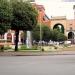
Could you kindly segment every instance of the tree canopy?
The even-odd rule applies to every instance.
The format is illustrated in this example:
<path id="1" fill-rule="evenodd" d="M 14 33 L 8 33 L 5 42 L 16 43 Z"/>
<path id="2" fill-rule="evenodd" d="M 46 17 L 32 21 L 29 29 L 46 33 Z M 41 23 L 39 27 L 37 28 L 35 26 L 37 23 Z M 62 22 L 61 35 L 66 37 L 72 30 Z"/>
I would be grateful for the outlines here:
<path id="1" fill-rule="evenodd" d="M 8 0 L 0 0 L 0 33 L 1 35 L 5 33 L 9 28 L 10 30 L 10 26 L 12 18 L 12 11 L 10 6 L 10 2 L 9 4 Z"/>
<path id="2" fill-rule="evenodd" d="M 51 40 L 54 41 L 60 41 L 58 42 L 62 41 L 65 41 L 67 38 L 64 34 L 60 32 L 56 29 L 53 30 L 46 26 L 47 25 L 42 25 L 41 27 L 41 31 L 42 41 L 46 41 L 47 42 Z M 37 25 L 36 28 L 33 29 L 32 34 L 33 40 L 38 41 L 36 42 L 40 41 L 40 27 L 41 26 Z"/>
<path id="3" fill-rule="evenodd" d="M 12 22 L 11 26 L 12 24 L 11 29 L 16 30 L 32 30 L 35 26 L 37 24 L 37 20 L 36 15 L 37 17 L 37 10 L 36 12 L 35 8 L 33 8 L 31 4 L 27 2 L 20 1 L 16 0 L 18 1 L 12 3 L 13 10 L 13 14 L 14 18 L 12 21 Z"/>
<path id="4" fill-rule="evenodd" d="M 50 40 L 50 36 L 51 36 L 49 27 L 48 27 L 45 25 L 41 25 L 41 33 L 42 39 L 40 40 L 49 41 Z M 39 41 L 40 39 L 40 25 L 38 25 L 33 29 L 32 34 L 33 40 Z"/>

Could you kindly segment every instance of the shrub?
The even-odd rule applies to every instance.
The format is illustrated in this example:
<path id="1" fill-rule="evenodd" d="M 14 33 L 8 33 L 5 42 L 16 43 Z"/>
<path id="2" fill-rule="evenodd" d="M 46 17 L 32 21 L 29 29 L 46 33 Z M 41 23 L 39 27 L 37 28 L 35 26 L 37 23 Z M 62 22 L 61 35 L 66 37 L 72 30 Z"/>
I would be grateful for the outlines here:
<path id="1" fill-rule="evenodd" d="M 37 50 L 37 47 L 36 46 L 32 46 L 32 48 L 27 48 L 26 45 L 21 45 L 21 48 L 18 50 Z"/>
<path id="2" fill-rule="evenodd" d="M 3 50 L 13 49 L 11 47 L 7 46 L 3 48 L 5 49 Z"/>
<path id="3" fill-rule="evenodd" d="M 64 44 L 64 48 L 65 47 L 71 46 L 68 44 Z"/>
<path id="4" fill-rule="evenodd" d="M 59 47 L 55 46 L 54 45 L 54 49 L 57 49 Z"/>
<path id="5" fill-rule="evenodd" d="M 44 48 L 40 49 L 43 51 L 41 52 L 44 52 Z"/>
<path id="6" fill-rule="evenodd" d="M 0 51 L 3 52 L 4 50 L 4 46 L 2 44 L 0 47 Z"/>

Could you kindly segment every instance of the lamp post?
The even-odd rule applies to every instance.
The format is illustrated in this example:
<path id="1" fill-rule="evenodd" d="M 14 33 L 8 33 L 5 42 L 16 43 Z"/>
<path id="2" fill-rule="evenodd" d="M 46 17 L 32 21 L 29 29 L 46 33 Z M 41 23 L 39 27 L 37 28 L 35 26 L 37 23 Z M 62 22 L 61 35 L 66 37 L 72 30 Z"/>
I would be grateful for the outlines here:
<path id="1" fill-rule="evenodd" d="M 39 19 L 40 27 L 40 47 L 42 50 L 42 31 L 41 20 L 41 15 L 42 13 L 40 11 L 39 15 L 40 13 L 39 17 L 40 21 Z"/>
<path id="2" fill-rule="evenodd" d="M 40 43 L 42 40 L 42 33 L 41 22 L 40 23 Z"/>

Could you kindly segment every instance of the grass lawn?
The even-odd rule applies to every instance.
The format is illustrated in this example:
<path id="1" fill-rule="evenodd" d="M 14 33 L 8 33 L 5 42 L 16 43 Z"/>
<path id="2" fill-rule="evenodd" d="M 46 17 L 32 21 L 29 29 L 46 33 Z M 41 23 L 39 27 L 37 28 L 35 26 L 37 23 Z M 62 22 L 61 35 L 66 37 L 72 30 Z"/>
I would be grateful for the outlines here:
<path id="1" fill-rule="evenodd" d="M 44 51 L 54 52 L 52 51 L 75 51 L 75 45 L 69 46 L 60 45 L 56 46 L 58 45 L 50 46 L 42 46 L 40 49 L 40 46 L 34 46 L 31 48 L 27 48 L 26 45 L 21 45 L 19 49 L 17 50 L 21 52 L 21 51 L 24 52 L 41 52 L 43 48 Z M 9 47 L 5 47 L 4 50 L 5 51 L 13 51 L 15 50 Z M 1 51 L 1 50 L 0 49 L 0 51 Z"/>

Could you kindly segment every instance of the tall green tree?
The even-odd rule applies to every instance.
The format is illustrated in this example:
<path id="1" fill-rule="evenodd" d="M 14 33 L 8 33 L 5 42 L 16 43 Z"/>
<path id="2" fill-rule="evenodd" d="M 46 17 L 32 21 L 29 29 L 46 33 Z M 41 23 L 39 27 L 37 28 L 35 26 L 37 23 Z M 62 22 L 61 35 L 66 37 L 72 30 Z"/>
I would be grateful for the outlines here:
<path id="1" fill-rule="evenodd" d="M 33 6 L 29 3 L 25 2 L 21 0 L 17 1 L 19 0 L 14 1 L 12 2 L 13 14 L 14 17 L 11 24 L 11 29 L 14 30 L 15 30 L 16 39 L 15 42 L 15 51 L 18 51 L 18 41 L 19 35 L 18 37 L 19 33 L 20 30 L 25 30 L 25 31 L 29 30 L 30 31 L 36 26 L 37 22 L 37 17 L 36 19 L 37 14 L 37 10 L 36 12 L 35 8 L 33 8 Z"/>
<path id="2" fill-rule="evenodd" d="M 47 25 L 42 25 L 41 28 L 42 31 L 41 32 L 42 40 L 47 41 L 47 42 L 51 40 L 54 41 L 60 41 L 58 42 L 62 41 L 65 41 L 67 38 L 64 34 L 60 32 L 56 29 L 53 30 L 46 26 Z M 37 25 L 36 28 L 33 29 L 32 34 L 33 40 L 37 41 L 37 43 L 40 39 L 40 25 Z"/>
<path id="3" fill-rule="evenodd" d="M 9 0 L 0 0 L 0 35 L 3 35 L 9 28 L 10 30 L 10 27 L 11 21 L 13 17 L 12 16 L 12 10 L 9 2 L 7 1 Z"/>
<path id="4" fill-rule="evenodd" d="M 61 42 L 59 41 L 63 41 L 67 40 L 67 37 L 62 33 L 58 33 L 57 40 L 57 41 Z"/>
<path id="5" fill-rule="evenodd" d="M 32 31 L 32 36 L 33 40 L 37 41 L 37 43 L 40 39 L 40 26 L 38 24 Z M 42 37 L 42 32 L 41 35 Z"/>
<path id="6" fill-rule="evenodd" d="M 50 40 L 55 41 L 60 41 L 58 42 L 63 41 L 67 40 L 67 38 L 64 34 L 60 32 L 56 29 L 55 28 L 52 32 L 52 39 Z"/>
<path id="7" fill-rule="evenodd" d="M 57 37 L 59 33 L 60 32 L 56 29 L 55 28 L 52 32 L 52 36 L 51 40 L 53 41 L 57 41 Z"/>
<path id="8" fill-rule="evenodd" d="M 1 36 L 4 35 L 4 34 L 7 30 L 4 25 L 5 24 L 0 24 L 0 34 Z"/>
<path id="9" fill-rule="evenodd" d="M 42 24 L 41 27 L 41 32 L 42 40 L 47 41 L 49 41 L 51 36 L 50 28 L 45 25 Z M 33 40 L 36 40 L 38 42 L 40 39 L 40 25 L 37 25 L 35 29 L 34 27 L 34 30 L 32 32 Z"/>
<path id="10" fill-rule="evenodd" d="M 50 40 L 51 35 L 51 31 L 49 27 L 45 25 L 42 27 L 43 33 L 42 41 L 43 40 L 47 42 Z"/>

